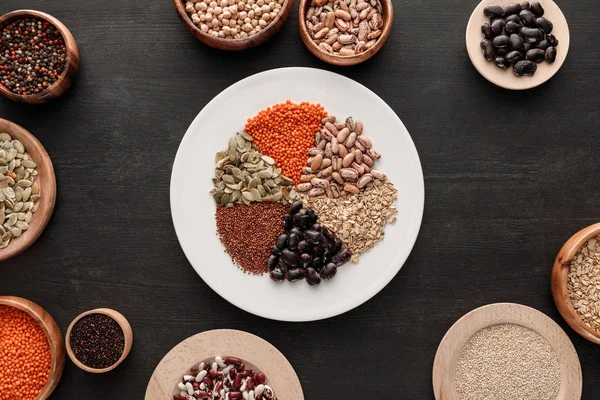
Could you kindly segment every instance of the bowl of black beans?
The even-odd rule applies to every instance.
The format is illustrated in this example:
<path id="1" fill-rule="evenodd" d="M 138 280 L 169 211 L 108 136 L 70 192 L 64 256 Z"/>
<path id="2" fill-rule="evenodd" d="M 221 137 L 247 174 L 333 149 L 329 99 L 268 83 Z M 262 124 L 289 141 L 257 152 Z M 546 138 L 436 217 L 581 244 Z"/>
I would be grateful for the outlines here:
<path id="1" fill-rule="evenodd" d="M 469 56 L 476 69 L 489 81 L 504 88 L 518 90 L 533 88 L 547 81 L 560 69 L 567 55 L 570 43 L 568 24 L 561 10 L 552 0 L 515 2 L 510 0 L 484 0 L 475 9 L 468 23 L 466 34 L 466 45 Z"/>

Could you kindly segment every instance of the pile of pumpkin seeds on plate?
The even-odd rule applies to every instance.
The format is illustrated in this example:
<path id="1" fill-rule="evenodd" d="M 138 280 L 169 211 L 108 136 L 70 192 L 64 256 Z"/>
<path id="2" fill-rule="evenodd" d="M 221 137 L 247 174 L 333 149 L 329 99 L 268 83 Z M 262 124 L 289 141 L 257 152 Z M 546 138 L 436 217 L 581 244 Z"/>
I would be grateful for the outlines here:
<path id="1" fill-rule="evenodd" d="M 20 141 L 14 140 L 8 133 L 0 133 L 0 234 L 1 240 L 0 249 L 6 248 L 10 243 L 12 239 L 17 238 L 29 229 L 29 225 L 38 207 L 37 203 L 40 197 L 40 189 L 39 184 L 36 180 L 38 173 L 35 162 L 31 158 Z"/>
<path id="2" fill-rule="evenodd" d="M 273 159 L 261 153 L 253 143 L 253 138 L 245 132 L 240 132 L 229 140 L 227 149 L 216 153 L 215 160 L 216 164 L 213 182 L 213 187 L 210 191 L 217 205 L 224 205 L 231 207 L 235 204 L 243 203 L 247 205 L 256 202 L 274 203 L 279 202 L 286 204 L 290 203 L 295 199 L 296 195 L 293 185 L 293 180 L 281 174 L 281 169 L 276 167 Z"/>

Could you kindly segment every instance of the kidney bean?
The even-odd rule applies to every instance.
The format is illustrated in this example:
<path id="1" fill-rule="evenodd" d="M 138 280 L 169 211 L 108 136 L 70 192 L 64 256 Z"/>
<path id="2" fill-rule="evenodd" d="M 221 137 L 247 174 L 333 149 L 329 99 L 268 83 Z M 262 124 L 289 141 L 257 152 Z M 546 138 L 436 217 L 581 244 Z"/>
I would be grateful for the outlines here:
<path id="1" fill-rule="evenodd" d="M 491 25 L 491 29 L 494 34 L 497 35 L 501 34 L 506 24 L 505 20 L 501 18 L 498 18 L 493 21 Z"/>
<path id="2" fill-rule="evenodd" d="M 536 26 L 543 32 L 547 34 L 548 34 L 552 31 L 553 27 L 553 26 L 552 22 L 547 19 L 543 17 L 538 17 L 535 21 Z"/>
<path id="3" fill-rule="evenodd" d="M 546 39 L 548 42 L 550 46 L 556 47 L 558 44 L 559 43 L 555 36 L 552 34 L 548 34 L 546 37 Z"/>
<path id="4" fill-rule="evenodd" d="M 535 61 L 533 62 L 539 63 L 545 60 L 545 51 L 541 49 L 537 48 L 535 48 L 530 50 L 526 53 L 526 60 Z"/>
<path id="5" fill-rule="evenodd" d="M 544 9 L 540 3 L 538 2 L 533 2 L 531 5 L 531 10 L 536 16 L 540 17 L 544 15 Z"/>
<path id="6" fill-rule="evenodd" d="M 532 76 L 535 72 L 537 68 L 537 64 L 535 62 L 527 60 L 521 60 L 514 65 L 513 72 L 516 76 Z"/>
<path id="7" fill-rule="evenodd" d="M 489 17 L 500 17 L 504 16 L 504 12 L 505 12 L 503 8 L 497 5 L 493 4 L 488 4 L 484 9 L 484 14 Z"/>
<path id="8" fill-rule="evenodd" d="M 500 36 L 495 37 L 492 42 L 493 47 L 497 49 L 500 48 L 507 48 L 510 44 L 510 40 L 508 36 L 504 35 L 500 35 Z"/>
<path id="9" fill-rule="evenodd" d="M 205 383 L 208 388 L 212 390 L 214 388 L 214 384 L 213 379 L 212 380 L 209 376 L 205 376 L 207 377 L 203 378 L 202 382 Z M 216 372 L 215 374 L 215 379 L 216 377 Z"/>
<path id="10" fill-rule="evenodd" d="M 525 27 L 521 29 L 521 34 L 523 37 L 525 42 L 528 43 L 535 43 L 543 39 L 544 35 L 543 35 L 542 31 L 536 28 L 531 28 Z"/>
<path id="11" fill-rule="evenodd" d="M 522 27 L 523 26 L 519 23 L 517 23 L 515 22 L 511 21 L 507 23 L 504 29 L 507 34 L 512 34 L 519 33 Z"/>
<path id="12" fill-rule="evenodd" d="M 308 284 L 312 286 L 314 286 L 320 284 L 321 280 L 320 276 L 314 268 L 309 267 L 307 268 L 306 269 L 306 274 L 305 278 Z"/>
<path id="13" fill-rule="evenodd" d="M 173 394 L 173 400 L 182 400 L 182 398 L 179 394 L 175 394 L 174 396 Z"/>
<path id="14" fill-rule="evenodd" d="M 493 60 L 495 57 L 495 52 L 491 41 L 486 39 L 482 39 L 480 43 L 480 46 L 482 50 L 485 59 L 489 61 L 489 60 Z"/>
<path id="15" fill-rule="evenodd" d="M 285 279 L 285 275 L 281 270 L 277 269 L 274 270 L 270 272 L 270 277 L 273 281 L 277 282 L 281 282 Z"/>
<path id="16" fill-rule="evenodd" d="M 524 10 L 519 13 L 519 16 L 524 25 L 528 27 L 531 27 L 535 25 L 535 15 L 530 11 L 528 10 Z"/>
<path id="17" fill-rule="evenodd" d="M 299 268 L 288 270 L 287 279 L 290 282 L 295 282 L 304 279 L 304 270 L 300 268 Z"/>
<path id="18" fill-rule="evenodd" d="M 548 63 L 552 63 L 555 61 L 557 53 L 556 48 L 551 46 L 552 47 L 548 47 L 545 52 L 545 59 Z"/>
<path id="19" fill-rule="evenodd" d="M 238 372 L 235 376 L 235 377 L 232 383 L 233 388 L 238 389 L 241 387 L 242 383 L 242 374 Z"/>
<path id="20" fill-rule="evenodd" d="M 320 277 L 325 280 L 327 280 L 333 278 L 337 272 L 337 268 L 335 264 L 333 263 L 328 263 L 323 269 L 320 273 Z"/>
<path id="21" fill-rule="evenodd" d="M 265 384 L 266 380 L 266 378 L 265 374 L 261 372 L 262 373 L 257 373 L 256 376 L 258 384 Z"/>
<path id="22" fill-rule="evenodd" d="M 231 391 L 227 393 L 229 394 L 228 395 L 229 399 L 233 400 L 236 399 L 243 399 L 243 393 L 241 392 L 237 392 Z"/>
<path id="23" fill-rule="evenodd" d="M 504 7 L 504 14 L 507 16 L 514 14 L 518 14 L 522 9 L 521 4 L 517 3 L 511 3 L 505 6 Z"/>
<path id="24" fill-rule="evenodd" d="M 489 24 L 488 23 L 484 23 L 481 28 L 482 33 L 485 39 L 492 40 L 494 36 L 494 35 Z"/>
<path id="25" fill-rule="evenodd" d="M 242 375 L 244 374 L 245 370 L 245 365 L 242 361 L 238 367 L 238 371 L 241 371 Z"/>
<path id="26" fill-rule="evenodd" d="M 510 66 L 508 62 L 506 61 L 505 57 L 496 57 L 495 62 L 496 66 L 501 67 L 499 68 L 505 69 L 509 67 Z"/>
<path id="27" fill-rule="evenodd" d="M 514 50 L 507 54 L 505 58 L 507 62 L 509 65 L 513 65 L 520 61 L 524 59 L 524 54 L 516 50 Z"/>
<path id="28" fill-rule="evenodd" d="M 239 358 L 234 357 L 226 357 L 224 360 L 226 364 L 240 365 L 241 361 Z"/>
<path id="29" fill-rule="evenodd" d="M 514 22 L 520 24 L 521 24 L 521 21 L 518 15 L 516 14 L 514 14 L 509 16 L 505 19 L 507 23 L 510 22 Z"/>
<path id="30" fill-rule="evenodd" d="M 216 376 L 216 371 L 212 369 L 210 369 L 209 371 L 208 369 L 208 374 L 210 378 L 214 380 L 215 378 L 216 380 L 217 374 Z"/>

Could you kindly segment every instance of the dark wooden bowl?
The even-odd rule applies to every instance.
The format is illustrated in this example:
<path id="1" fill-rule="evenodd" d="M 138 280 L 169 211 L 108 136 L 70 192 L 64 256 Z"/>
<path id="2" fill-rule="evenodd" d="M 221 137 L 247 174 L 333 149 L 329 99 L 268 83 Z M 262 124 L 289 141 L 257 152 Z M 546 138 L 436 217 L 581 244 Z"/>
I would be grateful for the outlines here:
<path id="1" fill-rule="evenodd" d="M 559 252 L 555 260 L 552 272 L 551 284 L 553 297 L 557 308 L 565 321 L 579 334 L 593 343 L 600 344 L 600 333 L 585 324 L 579 316 L 572 303 L 568 289 L 568 275 L 571 261 L 583 244 L 596 235 L 600 234 L 600 223 L 597 223 L 581 230 L 571 237 L 563 246 Z"/>
<path id="2" fill-rule="evenodd" d="M 56 181 L 55 174 L 52 162 L 48 154 L 42 144 L 32 134 L 22 127 L 9 121 L 0 118 L 0 133 L 4 132 L 10 134 L 12 138 L 21 141 L 32 159 L 37 165 L 38 177 L 33 185 L 39 184 L 40 194 L 40 198 L 38 203 L 38 210 L 34 213 L 30 224 L 30 228 L 19 237 L 12 240 L 6 248 L 0 250 L 0 261 L 4 261 L 17 255 L 29 248 L 39 237 L 47 225 L 53 213 L 56 197 Z"/>
<path id="3" fill-rule="evenodd" d="M 243 50 L 257 46 L 274 36 L 281 28 L 286 21 L 293 6 L 293 0 L 285 0 L 280 13 L 277 16 L 267 27 L 256 34 L 246 38 L 240 39 L 226 39 L 215 37 L 204 32 L 193 23 L 190 16 L 185 9 L 185 0 L 173 0 L 174 5 L 181 21 L 188 31 L 200 41 L 214 48 L 224 50 L 234 51 Z"/>
<path id="4" fill-rule="evenodd" d="M 35 400 L 47 400 L 56 387 L 62 375 L 65 362 L 65 349 L 62 335 L 58 326 L 52 316 L 41 307 L 33 302 L 23 298 L 10 296 L 0 296 L 0 305 L 10 306 L 26 312 L 39 324 L 47 336 L 50 348 L 51 356 L 51 366 L 48 380 L 41 393 L 37 396 Z"/>
<path id="5" fill-rule="evenodd" d="M 44 20 L 55 26 L 60 32 L 63 37 L 67 49 L 66 64 L 64 71 L 57 81 L 47 89 L 41 93 L 34 95 L 20 95 L 12 92 L 2 85 L 0 85 L 0 94 L 14 101 L 23 103 L 34 104 L 42 104 L 59 97 L 65 93 L 67 89 L 71 86 L 78 70 L 80 61 L 78 48 L 75 40 L 68 28 L 57 19 L 49 14 L 33 10 L 16 10 L 8 13 L 0 17 L 0 27 L 18 18 L 30 17 Z"/>
<path id="6" fill-rule="evenodd" d="M 331 54 L 320 48 L 311 38 L 306 23 L 306 14 L 311 5 L 312 0 L 300 0 L 298 15 L 298 20 L 300 35 L 307 48 L 318 58 L 330 64 L 338 66 L 349 66 L 359 64 L 369 59 L 377 53 L 382 47 L 390 34 L 393 23 L 393 9 L 392 0 L 381 0 L 381 4 L 383 9 L 383 14 L 384 24 L 381 36 L 374 46 L 361 54 L 350 56 L 344 56 Z"/>

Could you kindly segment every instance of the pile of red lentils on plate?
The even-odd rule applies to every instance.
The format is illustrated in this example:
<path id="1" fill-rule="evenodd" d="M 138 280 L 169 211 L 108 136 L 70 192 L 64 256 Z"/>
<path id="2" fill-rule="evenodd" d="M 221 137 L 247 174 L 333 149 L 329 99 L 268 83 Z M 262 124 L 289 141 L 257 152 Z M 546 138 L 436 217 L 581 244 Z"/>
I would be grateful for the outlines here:
<path id="1" fill-rule="evenodd" d="M 381 155 L 374 147 L 371 138 L 364 133 L 364 123 L 351 117 L 341 120 L 328 114 L 322 105 L 305 102 L 297 103 L 288 101 L 268 107 L 247 120 L 244 130 L 229 139 L 226 148 L 215 155 L 215 171 L 210 192 L 217 205 L 216 216 L 217 234 L 235 264 L 245 272 L 258 275 L 268 273 L 274 282 L 306 280 L 309 285 L 314 286 L 334 277 L 338 268 L 349 261 L 356 263 L 362 253 L 372 248 L 384 238 L 386 224 L 395 223 L 397 191 L 384 172 L 376 169 L 376 164 Z"/>

